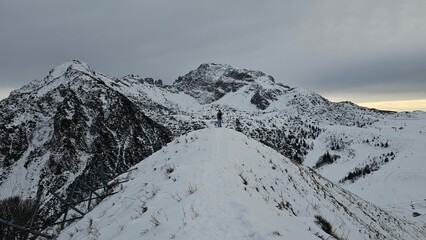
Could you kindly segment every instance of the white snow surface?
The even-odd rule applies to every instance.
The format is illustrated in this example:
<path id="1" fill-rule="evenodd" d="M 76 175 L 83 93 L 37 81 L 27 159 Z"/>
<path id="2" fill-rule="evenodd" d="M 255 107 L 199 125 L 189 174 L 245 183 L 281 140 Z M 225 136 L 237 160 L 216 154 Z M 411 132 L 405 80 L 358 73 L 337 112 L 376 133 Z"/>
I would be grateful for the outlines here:
<path id="1" fill-rule="evenodd" d="M 306 167 L 295 164 L 275 151 L 233 130 L 212 128 L 192 132 L 176 139 L 167 146 L 133 167 L 131 171 L 118 177 L 117 181 L 129 180 L 116 187 L 116 194 L 106 198 L 82 219 L 72 224 L 63 231 L 57 239 L 224 239 L 333 239 L 315 221 L 315 215 L 321 216 L 332 224 L 335 235 L 349 239 L 424 239 L 425 230 L 418 228 L 405 220 L 396 218 L 379 208 L 355 196 L 316 174 Z"/>
<path id="2" fill-rule="evenodd" d="M 330 148 L 331 139 L 337 139 L 343 148 L 329 153 L 341 156 L 335 163 L 321 167 L 316 171 L 336 183 L 350 171 L 356 168 L 360 168 L 374 161 L 382 161 L 388 157 L 388 162 L 372 173 L 354 181 L 346 181 L 340 185 L 364 199 L 380 206 L 385 209 L 401 216 L 410 217 L 413 212 L 417 212 L 422 215 L 414 219 L 421 225 L 426 228 L 426 178 L 426 125 L 426 114 L 422 112 L 415 113 L 400 113 L 381 119 L 368 128 L 357 128 L 346 126 L 327 126 L 325 131 L 314 142 L 315 147 L 307 156 L 304 164 L 313 167 L 320 156 Z M 375 146 L 388 141 L 389 147 L 381 147 Z M 388 155 L 394 152 L 394 156 Z"/>

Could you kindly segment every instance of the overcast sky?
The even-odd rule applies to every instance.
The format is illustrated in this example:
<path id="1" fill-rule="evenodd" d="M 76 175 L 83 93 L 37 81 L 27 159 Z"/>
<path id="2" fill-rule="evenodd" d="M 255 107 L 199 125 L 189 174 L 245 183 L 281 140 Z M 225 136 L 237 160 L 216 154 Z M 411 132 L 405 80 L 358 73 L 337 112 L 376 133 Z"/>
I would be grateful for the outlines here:
<path id="1" fill-rule="evenodd" d="M 332 100 L 349 100 L 359 103 L 379 101 L 426 100 L 426 0 L 350 0 L 296 0 L 292 1 L 226 0 L 90 0 L 63 1 L 59 0 L 0 0 L 0 98 L 7 96 L 9 91 L 20 87 L 31 80 L 43 78 L 50 69 L 70 59 L 76 59 L 86 62 L 99 72 L 118 77 L 131 73 L 163 80 L 169 83 L 205 62 L 224 63 L 247 69 L 260 70 L 273 76 L 278 81 L 288 85 L 310 89 Z"/>

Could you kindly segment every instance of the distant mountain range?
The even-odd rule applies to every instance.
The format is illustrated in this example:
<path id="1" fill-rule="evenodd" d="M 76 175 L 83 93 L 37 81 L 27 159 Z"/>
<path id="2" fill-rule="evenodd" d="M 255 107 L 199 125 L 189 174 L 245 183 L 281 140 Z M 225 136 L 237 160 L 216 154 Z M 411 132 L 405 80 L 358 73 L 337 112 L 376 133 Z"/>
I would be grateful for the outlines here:
<path id="1" fill-rule="evenodd" d="M 84 63 L 73 60 L 52 69 L 44 79 L 34 81 L 11 93 L 10 97 L 0 102 L 0 198 L 18 195 L 25 197 L 34 197 L 39 191 L 43 196 L 42 216 L 52 221 L 57 218 L 61 205 L 48 194 L 48 189 L 64 196 L 78 179 L 88 179 L 95 184 L 102 181 L 99 176 L 99 170 L 111 180 L 160 149 L 172 140 L 195 130 L 214 127 L 216 110 L 221 109 L 224 113 L 224 127 L 236 130 L 274 149 L 295 163 L 307 165 L 335 183 L 378 205 L 403 217 L 411 217 L 412 212 L 418 212 L 421 216 L 411 219 L 421 225 L 426 223 L 426 193 L 423 186 L 426 180 L 423 176 L 426 166 L 424 162 L 426 142 L 425 112 L 400 113 L 364 108 L 349 102 L 334 103 L 309 90 L 284 85 L 263 72 L 236 68 L 228 65 L 210 63 L 201 65 L 184 76 L 179 77 L 172 85 L 166 85 L 160 80 L 131 75 L 120 78 L 111 77 L 97 72 Z M 404 189 L 405 196 L 393 197 L 399 188 Z M 78 196 L 82 197 L 88 193 L 83 192 Z"/>

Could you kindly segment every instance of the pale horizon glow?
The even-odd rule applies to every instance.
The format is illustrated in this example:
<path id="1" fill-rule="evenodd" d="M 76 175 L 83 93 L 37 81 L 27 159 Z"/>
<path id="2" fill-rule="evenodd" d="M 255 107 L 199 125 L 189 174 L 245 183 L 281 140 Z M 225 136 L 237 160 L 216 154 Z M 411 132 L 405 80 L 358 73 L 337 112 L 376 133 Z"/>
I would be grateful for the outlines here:
<path id="1" fill-rule="evenodd" d="M 408 111 L 414 111 L 418 110 L 422 111 L 426 111 L 426 99 L 392 99 L 388 96 L 382 96 L 382 99 L 387 99 L 385 100 L 375 99 L 371 99 L 366 101 L 364 100 L 369 99 L 361 96 L 356 95 L 352 95 L 344 97 L 333 95 L 325 96 L 328 94 L 322 95 L 322 96 L 331 101 L 334 102 L 350 101 L 360 106 L 382 110 L 397 111 L 397 112 Z"/>
<path id="2" fill-rule="evenodd" d="M 15 89 L 9 88 L 0 88 L 0 101 L 8 97 L 9 97 L 10 93 Z"/>
<path id="3" fill-rule="evenodd" d="M 417 110 L 426 111 L 426 99 L 418 99 L 416 100 L 412 100 L 390 101 L 385 101 L 369 102 L 357 103 L 358 105 L 370 108 L 373 108 L 382 110 L 401 111 L 415 111 Z"/>
<path id="4" fill-rule="evenodd" d="M 418 93 L 414 94 L 411 98 L 407 95 L 399 95 L 396 97 L 392 97 L 392 94 L 381 94 L 349 93 L 342 94 L 332 93 L 322 93 L 318 93 L 327 99 L 333 102 L 349 101 L 363 107 L 379 109 L 380 110 L 385 110 L 401 112 L 404 111 L 414 111 L 418 110 L 422 111 L 426 111 L 426 98 L 424 98 L 422 94 Z"/>

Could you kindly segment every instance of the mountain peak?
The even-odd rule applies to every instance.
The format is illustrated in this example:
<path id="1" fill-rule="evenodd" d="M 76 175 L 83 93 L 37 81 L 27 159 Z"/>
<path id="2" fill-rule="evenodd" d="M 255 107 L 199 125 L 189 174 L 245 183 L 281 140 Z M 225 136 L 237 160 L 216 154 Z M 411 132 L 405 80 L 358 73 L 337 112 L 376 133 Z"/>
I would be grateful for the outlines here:
<path id="1" fill-rule="evenodd" d="M 201 104 L 210 103 L 219 99 L 228 93 L 235 92 L 244 86 L 252 86 L 257 89 L 260 88 L 274 88 L 275 83 L 274 78 L 260 71 L 250 70 L 237 68 L 230 65 L 210 63 L 205 63 L 200 65 L 197 69 L 191 71 L 187 74 L 178 78 L 173 85 L 178 89 L 196 98 Z"/>
<path id="2" fill-rule="evenodd" d="M 40 94 L 42 95 L 47 92 L 57 87 L 68 83 L 76 79 L 76 77 L 85 75 L 92 79 L 95 78 L 96 73 L 88 64 L 78 60 L 69 60 L 57 66 L 50 70 L 47 76 L 40 80 L 36 79 L 25 85 L 21 88 L 12 92 L 12 95 L 23 93 L 27 93 L 41 90 Z"/>
<path id="3" fill-rule="evenodd" d="M 216 81 L 245 81 L 252 82 L 258 78 L 266 76 L 266 74 L 260 71 L 244 69 L 225 64 L 209 63 L 205 63 L 200 65 L 197 69 L 190 72 L 201 74 L 205 75 L 209 80 Z M 273 77 L 268 79 L 274 82 Z"/>
<path id="4" fill-rule="evenodd" d="M 90 66 L 88 64 L 78 60 L 69 60 L 52 69 L 49 73 L 49 75 L 45 77 L 49 79 L 54 79 L 64 75 L 68 72 L 73 70 L 88 73 L 92 73 L 94 72 Z"/>

